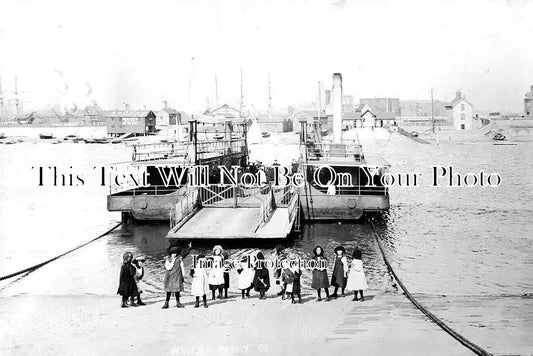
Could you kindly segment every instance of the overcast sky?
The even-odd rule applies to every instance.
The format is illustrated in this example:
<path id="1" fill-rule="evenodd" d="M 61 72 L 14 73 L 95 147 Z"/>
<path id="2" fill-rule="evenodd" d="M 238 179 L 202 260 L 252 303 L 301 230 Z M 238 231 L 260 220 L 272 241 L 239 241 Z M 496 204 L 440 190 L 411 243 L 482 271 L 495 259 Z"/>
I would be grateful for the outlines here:
<path id="1" fill-rule="evenodd" d="M 477 110 L 523 111 L 523 95 L 533 83 L 533 2 L 525 0 L 441 1 L 384 1 L 280 0 L 258 1 L 170 0 L 166 1 L 106 0 L 75 1 L 69 0 L 0 0 L 0 72 L 4 91 L 14 91 L 14 76 L 19 77 L 19 90 L 24 90 L 25 108 L 46 106 L 50 104 L 83 106 L 94 99 L 105 108 L 122 107 L 125 102 L 134 107 L 160 109 L 163 100 L 180 109 L 204 109 L 207 97 L 215 105 L 215 73 L 218 77 L 219 102 L 238 107 L 240 92 L 240 68 L 243 67 L 245 102 L 261 110 L 266 109 L 268 94 L 268 73 L 270 71 L 273 107 L 278 109 L 317 99 L 317 81 L 322 81 L 326 89 L 331 87 L 331 73 L 343 73 L 345 93 L 356 97 L 398 97 L 402 99 L 429 99 L 430 88 L 434 87 L 436 99 L 451 100 L 456 89 L 461 89 Z M 192 71 L 192 87 L 188 89 Z"/>

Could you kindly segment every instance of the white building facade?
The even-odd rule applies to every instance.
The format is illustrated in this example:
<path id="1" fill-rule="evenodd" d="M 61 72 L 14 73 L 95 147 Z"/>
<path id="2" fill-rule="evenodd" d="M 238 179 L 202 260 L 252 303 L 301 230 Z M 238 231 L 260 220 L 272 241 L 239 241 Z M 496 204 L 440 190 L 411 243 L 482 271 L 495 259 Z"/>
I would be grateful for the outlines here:
<path id="1" fill-rule="evenodd" d="M 473 106 L 470 102 L 467 101 L 461 91 L 456 91 L 456 97 L 451 102 L 445 105 L 448 120 L 453 126 L 457 130 L 469 130 L 478 129 L 477 124 L 474 123 Z"/>

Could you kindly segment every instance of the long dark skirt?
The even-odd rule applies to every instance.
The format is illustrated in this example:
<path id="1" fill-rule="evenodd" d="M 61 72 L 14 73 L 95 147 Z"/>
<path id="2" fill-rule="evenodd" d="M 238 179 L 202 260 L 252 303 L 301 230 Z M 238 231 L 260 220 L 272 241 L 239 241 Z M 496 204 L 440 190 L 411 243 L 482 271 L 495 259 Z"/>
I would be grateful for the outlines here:
<path id="1" fill-rule="evenodd" d="M 331 280 L 331 286 L 337 287 L 344 288 L 346 287 L 347 279 L 344 275 L 344 268 L 342 262 L 340 258 L 336 258 L 334 267 Z"/>
<path id="2" fill-rule="evenodd" d="M 262 269 L 256 269 L 255 272 L 254 279 L 252 283 L 254 287 L 255 291 L 265 291 L 269 289 L 270 285 L 269 271 L 265 268 L 260 268 Z"/>
<path id="3" fill-rule="evenodd" d="M 229 272 L 224 272 L 224 284 L 224 288 L 229 288 L 230 284 L 230 279 Z"/>
<path id="4" fill-rule="evenodd" d="M 118 294 L 124 297 L 128 297 L 137 296 L 138 292 L 136 283 L 134 278 L 136 271 L 135 267 L 128 263 L 122 265 L 120 273 L 119 281 L 119 285 L 117 293 Z"/>
<path id="5" fill-rule="evenodd" d="M 314 289 L 329 288 L 329 283 L 328 279 L 327 272 L 326 270 L 313 270 L 311 287 Z"/>

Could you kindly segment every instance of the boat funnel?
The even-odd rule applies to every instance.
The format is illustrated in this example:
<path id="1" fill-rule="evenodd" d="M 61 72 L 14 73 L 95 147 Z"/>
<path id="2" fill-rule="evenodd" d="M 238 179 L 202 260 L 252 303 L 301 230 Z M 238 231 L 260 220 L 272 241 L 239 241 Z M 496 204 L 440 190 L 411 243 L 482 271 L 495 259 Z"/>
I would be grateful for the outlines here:
<path id="1" fill-rule="evenodd" d="M 331 93 L 331 97 L 333 117 L 333 143 L 339 144 L 342 143 L 342 77 L 341 73 L 333 73 L 333 85 Z"/>

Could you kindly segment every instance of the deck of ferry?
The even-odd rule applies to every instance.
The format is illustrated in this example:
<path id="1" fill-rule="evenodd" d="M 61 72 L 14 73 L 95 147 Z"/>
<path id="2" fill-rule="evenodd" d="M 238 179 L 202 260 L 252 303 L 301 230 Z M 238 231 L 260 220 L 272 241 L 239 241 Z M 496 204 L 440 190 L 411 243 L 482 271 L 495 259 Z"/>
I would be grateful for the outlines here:
<path id="1" fill-rule="evenodd" d="M 298 192 L 288 187 L 282 188 L 274 188 L 266 187 L 262 188 L 246 189 L 239 187 L 231 188 L 213 186 L 200 188 L 191 194 L 189 200 L 184 198 L 174 213 L 174 226 L 166 236 L 170 239 L 278 239 L 286 238 L 290 233 L 297 219 L 298 211 Z M 198 201 L 202 202 L 200 207 L 193 205 Z"/>

